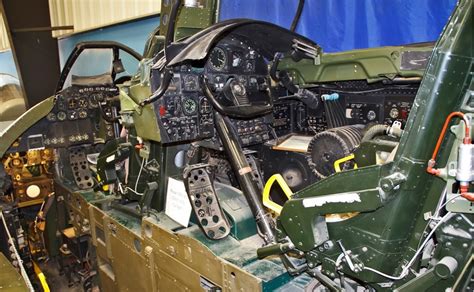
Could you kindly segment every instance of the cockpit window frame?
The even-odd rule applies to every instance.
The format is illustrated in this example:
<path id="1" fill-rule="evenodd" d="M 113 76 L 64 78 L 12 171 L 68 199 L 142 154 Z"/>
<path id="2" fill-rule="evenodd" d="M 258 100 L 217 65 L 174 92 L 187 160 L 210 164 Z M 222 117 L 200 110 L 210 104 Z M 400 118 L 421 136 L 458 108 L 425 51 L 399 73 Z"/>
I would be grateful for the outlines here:
<path id="1" fill-rule="evenodd" d="M 91 41 L 89 42 L 82 42 L 77 44 L 68 58 L 60 75 L 56 88 L 55 93 L 57 93 L 63 89 L 69 74 L 75 63 L 79 57 L 85 50 L 92 49 L 111 49 L 113 52 L 113 62 L 119 59 L 120 54 L 120 50 L 121 50 L 129 54 L 139 62 L 143 59 L 143 56 L 131 48 L 127 46 L 117 42 L 109 41 Z M 111 73 L 114 75 L 114 72 Z"/>

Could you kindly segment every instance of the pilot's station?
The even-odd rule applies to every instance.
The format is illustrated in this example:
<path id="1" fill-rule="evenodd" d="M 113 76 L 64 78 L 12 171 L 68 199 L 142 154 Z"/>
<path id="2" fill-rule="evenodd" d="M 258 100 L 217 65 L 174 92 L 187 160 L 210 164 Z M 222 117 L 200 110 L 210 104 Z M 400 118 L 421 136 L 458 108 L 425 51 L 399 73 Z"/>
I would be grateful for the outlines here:
<path id="1" fill-rule="evenodd" d="M 282 292 L 343 291 L 351 292 L 394 291 L 474 291 L 474 130 L 473 0 L 404 1 L 292 0 L 34 0 L 0 0 L 0 291 L 189 291 L 278 291 Z"/>

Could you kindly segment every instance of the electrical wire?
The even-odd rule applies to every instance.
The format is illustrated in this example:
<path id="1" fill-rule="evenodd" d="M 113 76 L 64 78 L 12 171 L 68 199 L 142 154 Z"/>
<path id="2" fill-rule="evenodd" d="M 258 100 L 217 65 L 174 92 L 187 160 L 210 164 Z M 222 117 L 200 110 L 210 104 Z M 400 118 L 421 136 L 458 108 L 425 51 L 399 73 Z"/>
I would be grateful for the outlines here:
<path id="1" fill-rule="evenodd" d="M 134 192 L 136 193 L 138 192 L 137 189 L 141 174 L 145 164 L 145 159 L 143 156 L 141 166 L 135 183 Z"/>
<path id="2" fill-rule="evenodd" d="M 3 211 L 0 214 L 2 221 L 10 243 L 14 253 L 20 269 L 21 274 L 24 279 L 25 283 L 30 291 L 34 292 L 34 289 L 26 271 L 23 265 L 23 262 L 17 250 L 13 239 L 7 226 L 5 216 L 4 218 Z"/>
<path id="3" fill-rule="evenodd" d="M 295 31 L 300 19 L 304 5 L 305 0 L 299 0 L 298 7 L 290 27 L 290 31 L 294 32 Z"/>
<path id="4" fill-rule="evenodd" d="M 411 260 L 408 263 L 403 269 L 399 276 L 392 276 L 384 273 L 375 269 L 369 267 L 365 267 L 362 269 L 366 270 L 371 271 L 379 275 L 389 279 L 396 280 L 400 280 L 404 278 L 408 273 L 409 269 L 425 246 L 431 238 L 437 229 L 437 228 L 453 213 L 449 212 L 443 216 L 437 224 L 436 224 L 428 235 L 415 253 Z"/>

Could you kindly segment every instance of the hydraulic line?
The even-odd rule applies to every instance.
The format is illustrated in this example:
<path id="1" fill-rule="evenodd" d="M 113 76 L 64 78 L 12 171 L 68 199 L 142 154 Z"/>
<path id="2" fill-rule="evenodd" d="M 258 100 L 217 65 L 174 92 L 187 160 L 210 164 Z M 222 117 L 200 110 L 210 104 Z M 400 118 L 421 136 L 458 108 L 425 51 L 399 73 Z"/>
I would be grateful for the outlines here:
<path id="1" fill-rule="evenodd" d="M 431 174 L 438 176 L 441 174 L 441 170 L 434 168 L 436 161 L 437 156 L 450 122 L 452 118 L 456 117 L 460 117 L 463 121 L 465 125 L 465 131 L 462 146 L 461 144 L 459 150 L 459 155 L 461 155 L 461 149 L 463 154 L 467 151 L 465 150 L 470 151 L 471 142 L 472 142 L 470 135 L 471 130 L 470 127 L 470 121 L 464 113 L 460 112 L 451 112 L 446 119 L 439 137 L 434 150 L 431 158 L 428 162 L 428 165 L 426 171 Z M 469 183 L 470 179 L 462 179 L 458 178 L 459 173 L 460 174 L 459 170 L 458 170 L 457 180 L 460 182 L 460 192 L 461 196 L 470 201 L 474 201 L 474 193 L 468 193 Z M 471 160 L 469 152 L 466 157 Z"/>
<path id="2" fill-rule="evenodd" d="M 440 175 L 440 170 L 434 168 L 436 162 L 436 158 L 450 122 L 453 117 L 460 117 L 464 121 L 465 127 L 465 135 L 463 141 L 464 144 L 471 144 L 470 132 L 470 128 L 469 121 L 465 115 L 461 112 L 451 112 L 446 119 L 439 137 L 434 150 L 431 158 L 428 163 L 427 169 L 426 169 L 428 173 L 435 175 Z"/>

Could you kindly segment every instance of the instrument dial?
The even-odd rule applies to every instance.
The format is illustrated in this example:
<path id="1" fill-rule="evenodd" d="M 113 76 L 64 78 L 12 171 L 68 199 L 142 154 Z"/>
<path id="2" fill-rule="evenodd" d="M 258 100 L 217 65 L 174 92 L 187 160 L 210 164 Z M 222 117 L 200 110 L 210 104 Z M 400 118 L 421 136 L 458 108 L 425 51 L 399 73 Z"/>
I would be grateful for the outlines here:
<path id="1" fill-rule="evenodd" d="M 60 121 L 64 121 L 67 117 L 66 113 L 62 111 L 61 111 L 57 113 L 57 119 Z"/>
<path id="2" fill-rule="evenodd" d="M 211 107 L 207 99 L 208 98 L 202 97 L 200 101 L 200 109 L 201 113 L 210 113 L 211 111 Z"/>
<path id="3" fill-rule="evenodd" d="M 68 108 L 70 109 L 74 109 L 77 107 L 77 103 L 78 104 L 76 99 L 74 98 L 70 98 L 68 101 Z"/>
<path id="4" fill-rule="evenodd" d="M 56 113 L 51 112 L 47 115 L 46 119 L 47 117 L 47 120 L 53 122 L 57 120 L 57 118 L 55 114 Z"/>
<path id="5" fill-rule="evenodd" d="M 80 110 L 78 114 L 78 115 L 80 119 L 84 119 L 87 118 L 88 114 L 86 110 Z"/>
<path id="6" fill-rule="evenodd" d="M 195 91 L 199 88 L 198 83 L 197 76 L 193 75 L 186 75 L 184 78 L 184 89 L 187 91 Z"/>
<path id="7" fill-rule="evenodd" d="M 95 93 L 90 96 L 89 103 L 89 107 L 92 108 L 97 108 L 99 106 L 99 102 L 102 102 L 104 100 L 104 96 L 100 93 Z"/>
<path id="8" fill-rule="evenodd" d="M 376 120 L 375 119 L 377 116 L 375 112 L 376 111 L 370 110 L 367 114 L 367 119 L 370 121 Z"/>
<path id="9" fill-rule="evenodd" d="M 88 104 L 87 99 L 85 98 L 80 98 L 78 102 L 79 107 L 83 108 L 87 108 Z"/>
<path id="10" fill-rule="evenodd" d="M 222 48 L 216 47 L 211 51 L 209 59 L 211 68 L 217 71 L 222 71 L 225 67 L 227 62 L 227 58 L 226 53 Z"/>
<path id="11" fill-rule="evenodd" d="M 78 118 L 78 114 L 77 111 L 69 111 L 67 115 L 68 115 L 68 119 L 71 120 L 76 120 Z"/>
<path id="12" fill-rule="evenodd" d="M 398 118 L 399 114 L 399 110 L 396 108 L 392 108 L 389 113 L 390 117 L 393 119 L 394 119 Z"/>
<path id="13" fill-rule="evenodd" d="M 183 112 L 187 115 L 192 115 L 196 113 L 197 109 L 197 105 L 196 101 L 190 98 L 184 98 L 183 101 Z"/>

